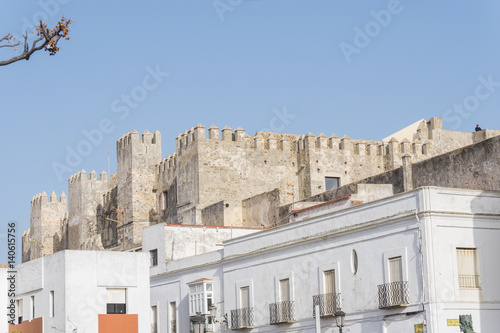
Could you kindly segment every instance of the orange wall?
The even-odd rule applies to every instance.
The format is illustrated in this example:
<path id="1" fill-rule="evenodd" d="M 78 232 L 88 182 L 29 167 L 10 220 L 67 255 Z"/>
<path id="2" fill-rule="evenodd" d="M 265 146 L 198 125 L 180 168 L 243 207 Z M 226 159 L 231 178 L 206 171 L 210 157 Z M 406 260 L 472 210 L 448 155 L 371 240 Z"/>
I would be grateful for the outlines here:
<path id="1" fill-rule="evenodd" d="M 9 333 L 43 333 L 43 317 L 38 317 L 40 318 L 36 318 L 31 321 L 24 321 L 20 324 L 16 325 L 9 324 Z"/>
<path id="2" fill-rule="evenodd" d="M 99 333 L 138 333 L 138 314 L 99 314 L 98 317 Z"/>

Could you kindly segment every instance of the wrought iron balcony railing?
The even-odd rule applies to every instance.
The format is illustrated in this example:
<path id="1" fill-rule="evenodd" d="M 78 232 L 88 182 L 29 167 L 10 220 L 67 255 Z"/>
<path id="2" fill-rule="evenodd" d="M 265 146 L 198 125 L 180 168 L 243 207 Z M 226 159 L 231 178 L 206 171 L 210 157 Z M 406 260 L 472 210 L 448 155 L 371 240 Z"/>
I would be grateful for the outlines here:
<path id="1" fill-rule="evenodd" d="M 151 326 L 151 333 L 157 333 L 157 325 L 156 323 L 152 323 Z"/>
<path id="2" fill-rule="evenodd" d="M 462 288 L 469 289 L 467 288 L 474 289 L 479 288 L 479 275 L 469 275 L 459 274 L 458 279 L 459 277 L 459 287 Z"/>
<path id="3" fill-rule="evenodd" d="M 379 308 L 388 308 L 398 306 L 404 306 L 409 304 L 409 287 L 407 281 L 399 281 L 378 286 L 379 304 Z"/>
<path id="4" fill-rule="evenodd" d="M 295 302 L 291 301 L 285 301 L 283 302 L 274 303 L 270 304 L 270 324 L 274 324 L 290 322 L 295 322 Z"/>
<path id="5" fill-rule="evenodd" d="M 315 311 L 316 309 L 316 305 L 319 305 L 319 312 L 320 316 L 324 316 L 333 315 L 336 311 L 341 309 L 341 303 L 340 305 L 341 297 L 340 293 L 337 294 L 333 293 L 326 293 L 328 294 L 313 295 L 313 316 L 315 319 L 316 315 Z"/>
<path id="6" fill-rule="evenodd" d="M 245 328 L 250 328 L 254 326 L 254 308 L 252 307 L 247 307 L 249 308 L 244 308 L 233 310 L 231 310 L 231 329 L 233 330 Z"/>
<path id="7" fill-rule="evenodd" d="M 170 332 L 174 333 L 178 332 L 176 330 L 176 320 L 171 320 L 170 323 Z"/>

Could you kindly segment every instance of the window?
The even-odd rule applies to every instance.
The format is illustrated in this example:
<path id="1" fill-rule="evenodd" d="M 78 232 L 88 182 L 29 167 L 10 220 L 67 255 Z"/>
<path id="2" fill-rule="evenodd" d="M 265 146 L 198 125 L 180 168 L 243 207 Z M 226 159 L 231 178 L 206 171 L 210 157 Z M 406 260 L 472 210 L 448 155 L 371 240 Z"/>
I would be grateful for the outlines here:
<path id="1" fill-rule="evenodd" d="M 163 211 L 168 209 L 168 191 L 165 191 L 161 193 L 161 199 L 160 197 L 161 203 L 161 210 L 163 210 Z"/>
<path id="2" fill-rule="evenodd" d="M 340 178 L 338 177 L 325 177 L 325 189 L 328 190 L 329 190 L 340 187 Z"/>
<path id="3" fill-rule="evenodd" d="M 250 306 L 250 290 L 249 286 L 244 287 L 240 288 L 240 308 L 249 308 Z"/>
<path id="4" fill-rule="evenodd" d="M 21 299 L 20 298 L 17 302 L 18 324 L 20 324 L 23 320 L 23 300 Z"/>
<path id="5" fill-rule="evenodd" d="M 403 281 L 402 263 L 402 259 L 401 256 L 397 256 L 399 257 L 393 257 L 388 259 L 389 261 L 389 282 L 398 282 Z"/>
<path id="6" fill-rule="evenodd" d="M 158 253 L 157 249 L 155 249 L 150 251 L 150 267 L 153 267 L 158 265 Z"/>
<path id="7" fill-rule="evenodd" d="M 176 333 L 176 319 L 177 315 L 176 306 L 176 302 L 170 302 L 169 305 L 169 315 L 170 329 L 169 333 Z"/>
<path id="8" fill-rule="evenodd" d="M 50 317 L 54 317 L 55 310 L 54 305 L 54 291 L 50 291 L 49 298 L 49 315 Z"/>
<path id="9" fill-rule="evenodd" d="M 195 316 L 198 312 L 202 314 L 209 314 L 209 308 L 213 303 L 213 284 L 212 280 L 208 279 L 202 279 L 201 281 L 199 280 L 188 283 L 190 291 L 189 295 L 190 307 L 190 316 Z"/>
<path id="10" fill-rule="evenodd" d="M 479 288 L 479 276 L 477 268 L 476 248 L 457 248 L 457 265 L 459 285 L 460 289 L 470 289 Z"/>
<path id="11" fill-rule="evenodd" d="M 351 259 L 351 269 L 353 274 L 355 275 L 357 273 L 358 267 L 358 257 L 357 253 L 355 249 L 352 250 Z"/>
<path id="12" fill-rule="evenodd" d="M 288 273 L 282 273 L 275 277 L 275 298 L 278 302 L 269 304 L 270 318 L 270 324 L 276 324 L 288 322 L 289 323 L 295 321 L 295 303 L 293 300 L 293 271 Z"/>
<path id="13" fill-rule="evenodd" d="M 280 298 L 279 302 L 285 302 L 290 301 L 290 286 L 289 279 L 284 279 L 279 281 L 279 285 L 280 293 L 279 292 Z"/>
<path id="14" fill-rule="evenodd" d="M 321 294 L 313 296 L 313 316 L 316 317 L 316 306 L 319 306 L 319 312 L 320 316 L 333 315 L 340 307 L 340 294 L 337 294 L 336 279 L 335 269 L 329 269 L 322 272 L 322 288 L 319 289 L 323 291 Z"/>
<path id="15" fill-rule="evenodd" d="M 157 306 L 151 306 L 151 333 L 157 333 Z"/>
<path id="16" fill-rule="evenodd" d="M 34 296 L 30 296 L 30 318 L 32 321 L 35 317 L 35 298 Z"/>
<path id="17" fill-rule="evenodd" d="M 327 294 L 335 294 L 335 270 L 329 270 L 324 272 L 324 293 Z"/>
<path id="18" fill-rule="evenodd" d="M 126 314 L 126 288 L 106 288 L 107 298 L 107 314 Z"/>

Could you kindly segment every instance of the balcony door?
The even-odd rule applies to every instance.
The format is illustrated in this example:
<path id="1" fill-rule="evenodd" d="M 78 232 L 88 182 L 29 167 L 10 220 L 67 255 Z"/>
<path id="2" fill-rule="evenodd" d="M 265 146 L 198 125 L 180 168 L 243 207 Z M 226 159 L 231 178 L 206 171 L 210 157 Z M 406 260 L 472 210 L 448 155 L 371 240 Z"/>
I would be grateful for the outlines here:
<path id="1" fill-rule="evenodd" d="M 246 327 L 250 326 L 250 290 L 248 286 L 240 288 L 240 315 L 241 320 L 240 327 Z"/>
<path id="2" fill-rule="evenodd" d="M 399 257 L 397 257 L 389 258 L 389 281 L 390 283 L 403 281 L 402 263 L 402 259 L 400 255 Z"/>
<path id="3" fill-rule="evenodd" d="M 284 279 L 279 281 L 280 293 L 280 303 L 279 310 L 280 308 L 279 314 L 282 322 L 283 321 L 288 321 L 290 316 L 289 314 L 290 306 L 290 286 L 289 279 Z"/>

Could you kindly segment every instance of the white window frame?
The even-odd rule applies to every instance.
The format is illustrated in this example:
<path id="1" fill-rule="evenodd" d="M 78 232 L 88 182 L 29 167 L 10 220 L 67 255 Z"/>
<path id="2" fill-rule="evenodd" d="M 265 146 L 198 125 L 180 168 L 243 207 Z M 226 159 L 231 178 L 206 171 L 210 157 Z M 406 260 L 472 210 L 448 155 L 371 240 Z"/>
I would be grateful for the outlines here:
<path id="1" fill-rule="evenodd" d="M 384 284 L 390 283 L 390 276 L 389 259 L 397 257 L 401 257 L 402 273 L 402 281 L 408 282 L 408 269 L 407 252 L 407 248 L 405 247 L 403 248 L 395 249 L 387 251 L 383 253 L 384 273 Z"/>
<path id="2" fill-rule="evenodd" d="M 240 309 L 241 307 L 241 288 L 248 287 L 249 289 L 249 307 L 252 308 L 254 307 L 253 283 L 253 279 L 250 279 L 246 280 L 238 281 L 235 285 L 236 301 L 236 305 L 235 309 Z"/>
<path id="3" fill-rule="evenodd" d="M 280 295 L 280 281 L 285 279 L 289 279 L 289 287 L 290 301 L 293 302 L 295 301 L 294 290 L 294 276 L 293 271 L 288 271 L 290 272 L 286 272 L 276 275 L 275 276 L 275 297 L 276 303 L 281 302 Z"/>
<path id="4" fill-rule="evenodd" d="M 153 324 L 153 313 L 155 314 L 156 324 L 157 329 L 155 330 L 158 332 L 160 332 L 159 321 L 159 305 L 158 303 L 156 304 L 151 305 L 151 324 Z M 154 307 L 154 312 L 153 310 Z"/>
<path id="5" fill-rule="evenodd" d="M 173 299 L 169 299 L 167 300 L 168 304 L 167 315 L 167 332 L 169 333 L 173 333 L 171 329 L 171 320 L 175 320 L 176 326 L 176 333 L 181 332 L 180 327 L 180 323 L 178 319 L 179 300 L 180 299 L 177 298 Z M 175 306 L 174 313 L 172 313 L 171 303 L 175 303 Z"/>
<path id="6" fill-rule="evenodd" d="M 55 316 L 55 299 L 54 301 L 55 295 L 54 290 L 51 290 L 49 293 L 49 317 L 51 318 Z"/>
<path id="7" fill-rule="evenodd" d="M 318 268 L 319 291 L 318 294 L 325 294 L 325 283 L 324 272 L 332 270 L 336 271 L 335 272 L 335 293 L 341 293 L 340 272 L 340 263 L 338 262 L 331 262 L 329 263 L 321 264 Z"/>
<path id="8" fill-rule="evenodd" d="M 215 297 L 214 293 L 215 291 L 215 284 L 213 280 L 205 280 L 200 282 L 192 283 L 188 283 L 189 291 L 189 315 L 192 316 L 196 315 L 196 310 L 193 305 L 193 304 L 197 305 L 197 302 L 202 301 L 201 308 L 201 314 L 209 314 L 208 296 L 207 285 L 212 285 L 211 297 L 212 299 L 212 304 L 216 304 L 214 299 Z M 194 295 L 191 291 L 191 287 L 195 287 L 199 285 L 203 286 L 201 292 L 195 292 Z"/>
<path id="9" fill-rule="evenodd" d="M 31 295 L 30 298 L 30 320 L 32 320 L 36 317 L 33 317 L 36 315 L 35 300 L 35 295 Z"/>
<path id="10" fill-rule="evenodd" d="M 477 295 L 481 292 L 483 283 L 482 278 L 481 271 L 481 267 L 483 267 L 482 255 L 482 251 L 483 247 L 481 243 L 477 244 L 474 244 L 467 242 L 459 244 L 452 244 L 451 247 L 453 278 L 453 282 L 455 289 L 455 299 L 461 299 L 460 293 L 466 293 L 470 296 L 473 295 Z M 460 288 L 458 275 L 457 248 L 465 248 L 476 249 L 476 268 L 479 275 L 479 288 L 465 289 L 467 288 Z"/>

